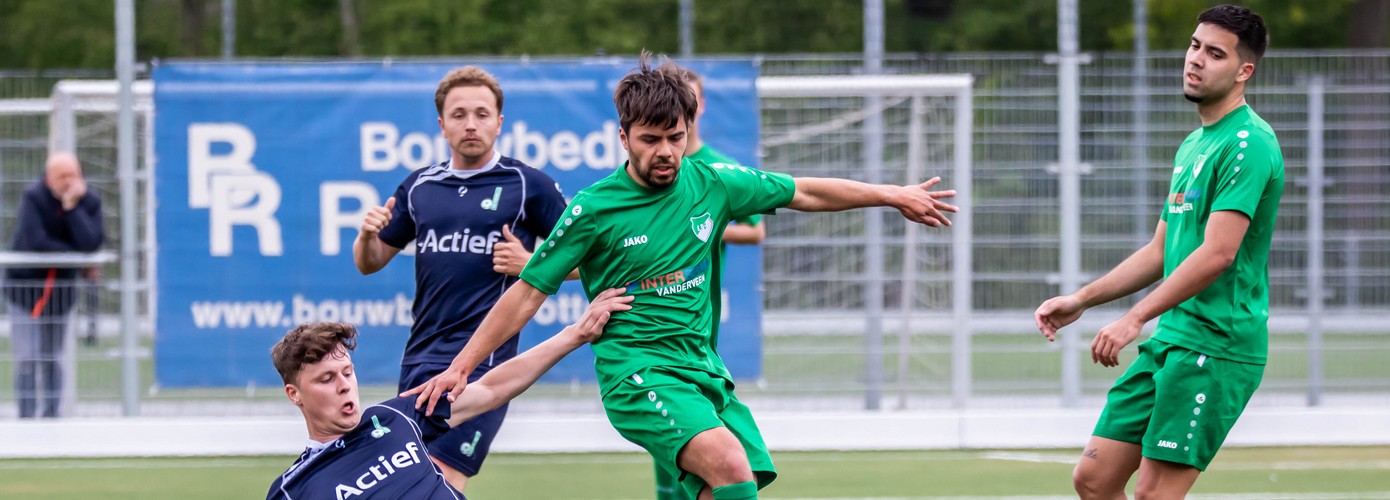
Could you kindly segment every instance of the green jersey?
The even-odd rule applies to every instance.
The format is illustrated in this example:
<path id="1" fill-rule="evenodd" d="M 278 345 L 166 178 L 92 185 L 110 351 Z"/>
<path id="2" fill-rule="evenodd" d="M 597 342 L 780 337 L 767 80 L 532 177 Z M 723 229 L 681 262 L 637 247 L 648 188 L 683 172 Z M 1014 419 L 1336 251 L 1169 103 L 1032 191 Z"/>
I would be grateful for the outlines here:
<path id="1" fill-rule="evenodd" d="M 741 165 L 738 161 L 714 149 L 707 144 L 703 144 L 701 148 L 686 158 L 693 160 L 698 164 L 703 164 L 710 165 L 719 164 L 737 166 Z M 753 214 L 742 217 L 731 218 L 732 222 L 748 225 L 755 225 L 759 223 L 761 219 L 761 214 Z"/>
<path id="2" fill-rule="evenodd" d="M 1268 258 L 1277 210 L 1284 186 L 1284 164 L 1278 141 L 1270 126 L 1247 106 L 1239 107 L 1214 123 L 1192 132 L 1177 150 L 1171 188 L 1161 216 L 1167 224 L 1164 253 L 1164 277 L 1168 277 L 1204 241 L 1207 222 L 1214 212 L 1228 210 L 1243 213 L 1251 220 L 1233 263 L 1211 285 L 1161 316 L 1153 338 L 1197 352 L 1242 363 L 1265 364 L 1268 347 L 1268 305 L 1269 297 Z"/>
<path id="3" fill-rule="evenodd" d="M 602 337 L 592 344 L 601 391 L 608 392 L 625 378 L 647 367 L 695 368 L 729 379 L 728 371 L 711 346 L 713 300 L 719 299 L 711 278 L 713 243 L 731 218 L 766 212 L 789 204 L 795 192 L 794 180 L 786 175 L 723 164 L 706 164 L 684 159 L 675 183 L 661 190 L 642 187 L 627 174 L 626 165 L 577 194 L 547 240 L 540 245 L 519 277 L 544 293 L 554 294 L 570 270 L 578 267 L 583 285 L 590 299 L 607 288 L 625 287 L 633 297 L 632 310 L 613 314 Z"/>
<path id="4" fill-rule="evenodd" d="M 712 148 L 708 144 L 704 144 L 701 148 L 686 158 L 696 161 L 696 164 L 735 166 L 740 166 L 736 160 Z M 712 260 L 716 267 L 713 275 L 714 285 L 713 290 L 722 290 L 722 275 L 727 266 L 727 243 L 723 241 L 721 232 L 721 237 L 714 251 L 718 254 Z M 745 217 L 738 217 L 731 219 L 734 223 L 755 226 L 761 222 L 761 214 L 753 214 Z M 720 325 L 715 321 L 710 341 L 712 348 L 717 350 Z M 712 314 L 714 318 L 722 318 L 722 300 L 716 299 L 713 304 L 713 310 Z"/>

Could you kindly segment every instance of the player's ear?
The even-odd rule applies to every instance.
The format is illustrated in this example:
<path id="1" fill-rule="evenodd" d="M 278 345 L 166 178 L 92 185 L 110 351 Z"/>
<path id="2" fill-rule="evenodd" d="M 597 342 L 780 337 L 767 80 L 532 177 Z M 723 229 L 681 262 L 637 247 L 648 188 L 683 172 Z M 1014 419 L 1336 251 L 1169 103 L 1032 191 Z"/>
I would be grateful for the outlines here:
<path id="1" fill-rule="evenodd" d="M 622 146 L 625 151 L 630 151 L 628 143 L 628 138 L 625 128 L 619 127 L 618 133 L 620 140 Z"/>
<path id="2" fill-rule="evenodd" d="M 285 384 L 284 388 L 288 399 L 296 406 L 302 406 L 302 403 L 298 388 L 293 384 Z"/>
<path id="3" fill-rule="evenodd" d="M 1243 83 L 1252 78 L 1255 70 L 1255 65 L 1252 63 L 1246 62 L 1241 65 L 1236 78 L 1237 83 Z"/>

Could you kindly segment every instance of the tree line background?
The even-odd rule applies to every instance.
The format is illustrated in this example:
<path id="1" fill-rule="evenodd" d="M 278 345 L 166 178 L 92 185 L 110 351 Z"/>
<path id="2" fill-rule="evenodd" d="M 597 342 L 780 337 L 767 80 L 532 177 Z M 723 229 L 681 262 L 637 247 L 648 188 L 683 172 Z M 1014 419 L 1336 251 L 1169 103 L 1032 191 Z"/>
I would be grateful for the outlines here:
<path id="1" fill-rule="evenodd" d="M 633 54 L 643 48 L 671 54 L 679 53 L 678 0 L 236 0 L 236 57 L 333 57 Z M 694 29 L 696 54 L 862 52 L 862 0 L 696 0 Z M 1056 51 L 1056 2 L 1051 0 L 885 0 L 885 47 L 888 52 L 1003 51 Z M 114 8 L 112 0 L 0 0 L 0 69 L 111 68 L 114 64 Z M 1273 48 L 1390 47 L 1390 0 L 1233 0 L 1259 12 L 1271 27 Z M 137 58 L 215 58 L 221 55 L 221 0 L 137 0 Z M 1080 0 L 1080 46 L 1087 51 L 1128 50 L 1134 45 L 1131 0 Z M 1220 0 L 1148 0 L 1148 38 L 1152 50 L 1184 48 L 1198 12 Z"/>

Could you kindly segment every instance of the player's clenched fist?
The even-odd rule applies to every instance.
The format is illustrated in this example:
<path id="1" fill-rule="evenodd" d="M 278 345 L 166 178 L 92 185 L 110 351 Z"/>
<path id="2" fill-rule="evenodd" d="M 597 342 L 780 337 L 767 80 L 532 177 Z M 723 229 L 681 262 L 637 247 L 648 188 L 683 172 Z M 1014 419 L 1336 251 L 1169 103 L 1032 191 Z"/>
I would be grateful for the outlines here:
<path id="1" fill-rule="evenodd" d="M 504 224 L 502 230 L 504 240 L 494 245 L 493 259 L 494 263 L 493 268 L 495 272 L 512 276 L 519 276 L 532 255 L 523 245 L 522 241 L 511 232 L 509 226 Z"/>
<path id="2" fill-rule="evenodd" d="M 393 196 L 387 200 L 383 206 L 375 207 L 370 208 L 365 216 L 360 230 L 363 236 L 369 238 L 374 238 L 389 224 L 392 219 L 391 213 L 397 199 Z"/>

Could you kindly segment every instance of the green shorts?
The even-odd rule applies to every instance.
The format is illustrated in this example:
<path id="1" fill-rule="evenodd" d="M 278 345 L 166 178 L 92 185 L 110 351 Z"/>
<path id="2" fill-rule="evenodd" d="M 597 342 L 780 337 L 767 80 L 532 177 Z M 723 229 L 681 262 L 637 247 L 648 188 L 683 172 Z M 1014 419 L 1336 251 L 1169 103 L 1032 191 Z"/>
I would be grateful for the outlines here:
<path id="1" fill-rule="evenodd" d="M 771 483 L 777 474 L 761 435 L 749 409 L 734 396 L 732 382 L 711 373 L 695 370 L 656 367 L 644 369 L 630 376 L 603 396 L 602 401 L 610 422 L 622 437 L 648 450 L 657 466 L 677 478 L 687 498 L 695 498 L 706 483 L 699 477 L 680 470 L 677 459 L 679 452 L 688 441 L 700 432 L 722 426 L 732 432 L 742 444 L 760 489 Z"/>
<path id="2" fill-rule="evenodd" d="M 1264 366 L 1215 358 L 1157 340 L 1151 339 L 1138 345 L 1139 356 L 1108 392 L 1106 405 L 1093 432 L 1094 436 L 1142 445 L 1142 457 L 1190 465 L 1200 470 L 1206 469 L 1261 381 Z"/>

